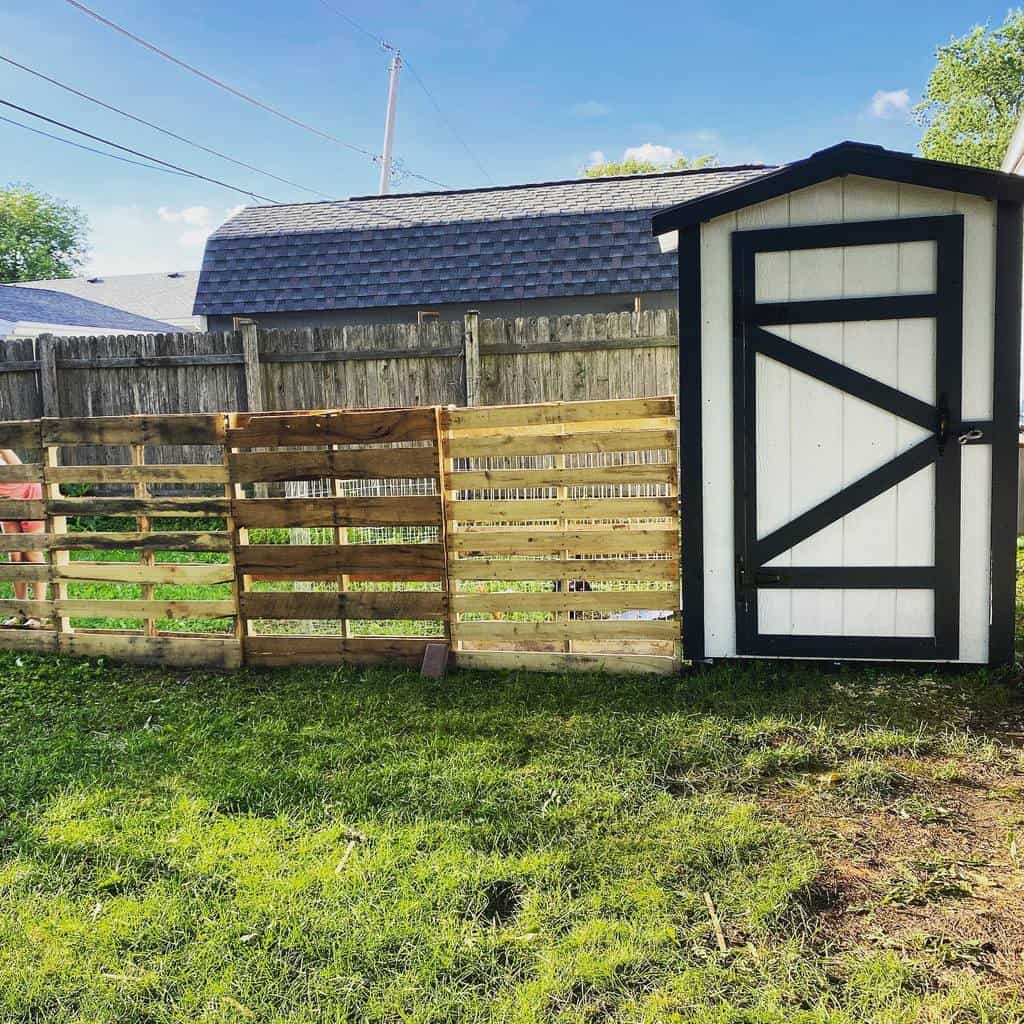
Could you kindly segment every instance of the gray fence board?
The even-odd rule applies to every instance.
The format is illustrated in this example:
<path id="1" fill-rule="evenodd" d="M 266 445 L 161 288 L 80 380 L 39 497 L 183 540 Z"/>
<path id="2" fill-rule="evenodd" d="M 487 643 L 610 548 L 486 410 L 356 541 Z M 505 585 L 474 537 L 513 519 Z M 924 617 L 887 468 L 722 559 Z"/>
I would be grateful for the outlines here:
<path id="1" fill-rule="evenodd" d="M 467 331 L 478 322 L 479 378 L 475 404 L 489 405 L 640 397 L 675 393 L 677 380 L 677 318 L 674 310 L 619 314 L 448 321 L 289 330 L 258 330 L 259 373 L 264 409 L 359 408 L 466 404 L 465 352 Z M 152 414 L 246 410 L 246 393 L 241 332 L 51 338 L 55 365 L 57 412 L 62 416 Z M 0 347 L 0 419 L 30 419 L 43 415 L 40 359 L 43 341 L 15 340 Z M 153 461 L 202 459 L 200 451 L 154 451 Z M 127 458 L 126 453 L 94 452 L 83 449 L 74 455 L 87 461 Z"/>

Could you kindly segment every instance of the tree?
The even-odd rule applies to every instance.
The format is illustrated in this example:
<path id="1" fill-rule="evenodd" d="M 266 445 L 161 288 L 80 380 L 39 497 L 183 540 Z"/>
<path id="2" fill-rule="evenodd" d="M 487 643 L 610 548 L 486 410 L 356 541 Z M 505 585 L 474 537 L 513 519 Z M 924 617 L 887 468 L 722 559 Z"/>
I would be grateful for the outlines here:
<path id="1" fill-rule="evenodd" d="M 923 101 L 913 109 L 925 131 L 920 144 L 922 155 L 930 158 L 994 168 L 999 167 L 1020 116 L 1024 99 L 1024 13 L 1019 9 L 1009 13 L 1004 23 L 994 31 L 980 25 L 936 51 L 937 63 L 929 78 Z"/>
<path id="2" fill-rule="evenodd" d="M 71 277 L 83 261 L 86 250 L 87 220 L 79 209 L 68 203 L 27 186 L 12 185 L 0 190 L 0 283 Z"/>
<path id="3" fill-rule="evenodd" d="M 682 156 L 668 162 L 658 163 L 631 158 L 618 162 L 606 162 L 593 165 L 584 169 L 582 175 L 589 178 L 661 172 L 674 170 L 693 169 L 716 166 L 718 161 L 716 154 L 705 154 L 692 159 Z"/>

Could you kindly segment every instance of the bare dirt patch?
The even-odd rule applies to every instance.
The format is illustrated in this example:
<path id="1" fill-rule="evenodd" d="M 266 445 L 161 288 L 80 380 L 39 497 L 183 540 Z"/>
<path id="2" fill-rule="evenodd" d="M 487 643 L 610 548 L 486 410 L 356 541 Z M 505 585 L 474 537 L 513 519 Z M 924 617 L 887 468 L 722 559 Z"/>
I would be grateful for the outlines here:
<path id="1" fill-rule="evenodd" d="M 939 971 L 973 969 L 998 988 L 1024 985 L 1024 771 L 944 759 L 921 760 L 907 766 L 914 773 L 911 791 L 879 806 L 858 807 L 845 802 L 829 791 L 839 775 L 817 778 L 817 788 L 762 791 L 757 798 L 769 812 L 806 831 L 811 820 L 824 871 L 795 901 L 785 925 L 808 928 L 823 947 L 835 951 L 886 947 L 906 953 L 920 952 L 934 961 Z"/>

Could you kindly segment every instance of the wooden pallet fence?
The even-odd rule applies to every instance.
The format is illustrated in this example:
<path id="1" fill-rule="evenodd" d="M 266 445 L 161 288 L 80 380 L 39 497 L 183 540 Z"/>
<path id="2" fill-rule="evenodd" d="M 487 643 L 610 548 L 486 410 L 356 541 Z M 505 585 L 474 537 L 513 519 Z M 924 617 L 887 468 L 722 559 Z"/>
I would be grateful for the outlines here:
<path id="1" fill-rule="evenodd" d="M 17 586 L 34 578 L 49 591 L 45 601 L 30 604 L 21 610 L 45 621 L 43 630 L 7 629 L 0 632 L 0 647 L 50 651 L 172 666 L 237 667 L 241 662 L 241 646 L 228 630 L 238 608 L 230 590 L 234 577 L 231 536 L 219 521 L 229 512 L 226 469 L 208 464 L 150 464 L 150 458 L 165 447 L 200 446 L 222 451 L 225 427 L 224 415 L 181 416 L 42 419 L 26 424 L 0 424 L 0 446 L 11 447 L 24 434 L 18 447 L 38 449 L 42 461 L 16 469 L 36 474 L 44 492 L 43 502 L 24 502 L 20 509 L 0 503 L 0 519 L 44 520 L 45 533 L 5 533 L 1 543 L 9 552 L 30 545 L 47 558 L 41 565 L 12 562 L 0 571 Z M 79 466 L 73 454 L 82 446 L 130 452 L 130 463 Z M 171 519 L 177 527 L 196 519 L 196 530 L 160 528 Z M 7 611 L 18 604 L 17 594 L 0 605 Z M 103 498 L 89 493 L 96 484 L 106 485 Z M 152 492 L 173 485 L 173 498 Z"/>
<path id="2" fill-rule="evenodd" d="M 440 418 L 444 435 L 446 512 L 452 613 L 451 629 L 457 664 L 475 668 L 673 672 L 679 665 L 679 542 L 676 411 L 673 397 L 445 410 Z"/>
<path id="3" fill-rule="evenodd" d="M 447 635 L 448 613 L 440 485 L 437 408 L 422 408 L 277 414 L 234 414 L 229 419 L 227 464 L 237 489 L 231 511 L 238 538 L 235 552 L 245 660 L 252 665 L 373 663 L 421 664 L 427 641 Z M 260 485 L 298 480 L 328 483 L 324 497 L 255 497 Z M 418 481 L 422 495 L 369 497 L 350 485 L 397 480 Z M 404 622 L 414 635 L 356 635 L 359 623 L 369 620 L 375 624 Z M 321 543 L 287 543 L 287 530 L 310 530 Z M 295 623 L 308 623 L 308 632 L 295 633 Z M 437 624 L 433 636 L 426 627 L 431 620 Z"/>
<path id="4" fill-rule="evenodd" d="M 0 484 L 39 484 L 43 493 L 0 496 L 0 521 L 43 521 L 44 531 L 0 534 L 0 616 L 40 619 L 45 629 L 0 629 L 0 648 L 55 652 L 178 666 L 421 663 L 427 642 L 446 639 L 463 667 L 671 672 L 678 666 L 679 540 L 675 399 L 646 398 L 485 408 L 425 407 L 197 415 L 55 418 L 0 423 L 0 446 L 25 453 L 24 465 L 0 466 Z M 194 461 L 169 461 L 169 453 L 197 453 Z M 87 446 L 100 454 L 94 463 L 79 457 Z"/>

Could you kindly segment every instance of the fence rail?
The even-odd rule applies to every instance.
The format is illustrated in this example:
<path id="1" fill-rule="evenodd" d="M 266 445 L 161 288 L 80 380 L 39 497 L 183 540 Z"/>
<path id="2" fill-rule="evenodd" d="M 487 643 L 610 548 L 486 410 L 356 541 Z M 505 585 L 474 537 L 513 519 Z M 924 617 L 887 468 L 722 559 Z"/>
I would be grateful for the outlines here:
<path id="1" fill-rule="evenodd" d="M 25 497 L 0 499 L 0 521 L 44 524 L 43 532 L 4 532 L 0 544 L 11 560 L 0 564 L 0 585 L 14 593 L 0 599 L 0 616 L 41 620 L 44 629 L 0 629 L 0 648 L 66 653 L 183 666 L 381 663 L 420 664 L 428 642 L 447 642 L 465 667 L 670 672 L 678 665 L 679 556 L 675 400 L 666 398 L 462 409 L 435 406 L 368 410 L 42 419 L 0 423 L 0 446 L 29 453 L 23 465 L 0 466 L 0 484 L 16 485 Z M 269 484 L 316 481 L 319 496 L 266 497 Z M 76 455 L 84 445 L 100 450 L 101 465 L 80 465 Z M 192 452 L 191 461 L 161 462 L 165 451 Z"/>

